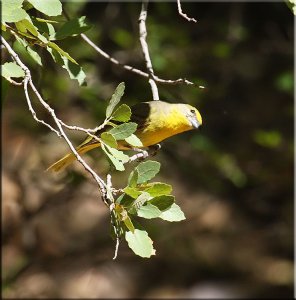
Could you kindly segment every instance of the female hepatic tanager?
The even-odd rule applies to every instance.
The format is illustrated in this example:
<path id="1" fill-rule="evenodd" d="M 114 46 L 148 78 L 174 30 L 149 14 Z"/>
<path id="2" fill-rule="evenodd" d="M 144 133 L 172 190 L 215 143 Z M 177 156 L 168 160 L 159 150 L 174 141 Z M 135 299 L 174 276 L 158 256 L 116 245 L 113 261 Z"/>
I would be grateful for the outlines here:
<path id="1" fill-rule="evenodd" d="M 132 114 L 130 121 L 138 124 L 135 134 L 141 141 L 143 145 L 142 148 L 148 147 L 156 144 L 172 136 L 189 130 L 196 129 L 202 124 L 202 118 L 198 110 L 193 106 L 186 104 L 174 104 L 158 100 L 157 101 L 143 102 L 135 105 L 131 107 Z M 73 153 L 69 153 L 50 166 L 47 170 L 60 171 L 77 159 Z M 77 152 L 80 154 L 86 153 L 90 150 L 100 146 L 100 142 L 93 138 L 89 138 L 76 148 Z M 123 150 L 127 150 L 133 148 L 123 140 L 118 142 L 118 149 Z M 95 133 L 99 137 L 101 133 L 111 128 L 105 128 Z"/>

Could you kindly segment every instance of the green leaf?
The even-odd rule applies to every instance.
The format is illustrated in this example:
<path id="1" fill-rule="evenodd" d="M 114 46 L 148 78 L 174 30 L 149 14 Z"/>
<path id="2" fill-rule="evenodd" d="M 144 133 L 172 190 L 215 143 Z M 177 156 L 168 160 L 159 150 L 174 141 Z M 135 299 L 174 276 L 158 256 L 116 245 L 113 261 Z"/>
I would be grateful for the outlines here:
<path id="1" fill-rule="evenodd" d="M 117 203 L 125 207 L 126 208 L 130 206 L 134 201 L 134 198 L 133 198 L 126 194 L 124 194 L 120 195 L 116 200 L 116 204 Z"/>
<path id="2" fill-rule="evenodd" d="M 32 35 L 37 37 L 39 33 L 38 34 L 38 29 L 34 26 L 30 20 L 31 19 L 24 19 L 20 21 L 15 23 L 16 26 L 18 30 L 22 31 L 20 32 L 25 32 L 25 34 L 28 30 Z"/>
<path id="3" fill-rule="evenodd" d="M 10 22 L 16 22 L 20 21 L 24 19 L 28 16 L 26 12 L 22 7 L 22 4 L 24 0 L 2 0 L 1 10 L 1 21 L 9 23 Z"/>
<path id="4" fill-rule="evenodd" d="M 129 137 L 125 138 L 125 141 L 134 147 L 143 147 L 143 145 L 141 141 L 135 134 L 131 134 Z"/>
<path id="5" fill-rule="evenodd" d="M 84 85 L 86 84 L 85 80 L 86 76 L 83 70 L 79 65 L 75 64 L 70 61 L 54 48 L 46 47 L 47 50 L 51 55 L 54 61 L 59 64 L 65 69 L 66 69 L 68 73 L 70 78 L 74 80 L 77 80 L 80 86 Z"/>
<path id="6" fill-rule="evenodd" d="M 149 203 L 155 206 L 162 211 L 163 211 L 167 209 L 174 203 L 175 199 L 175 197 L 171 195 L 161 195 L 163 196 L 159 196 L 155 197 L 149 201 Z"/>
<path id="7" fill-rule="evenodd" d="M 130 120 L 131 114 L 131 110 L 129 106 L 125 104 L 122 104 L 122 105 L 118 107 L 114 113 L 113 112 L 112 117 L 111 119 L 116 121 L 123 122 L 128 122 Z"/>
<path id="8" fill-rule="evenodd" d="M 49 38 L 55 34 L 55 29 L 52 24 L 48 23 L 41 23 L 39 24 L 43 24 L 48 28 L 44 30 L 47 30 L 45 31 L 48 35 L 49 39 L 51 39 Z"/>
<path id="9" fill-rule="evenodd" d="M 116 106 L 120 101 L 120 100 L 124 93 L 125 87 L 125 83 L 123 82 L 121 82 L 117 87 L 115 90 L 114 94 L 112 96 L 108 106 L 106 110 L 106 117 L 108 118 L 112 115 L 113 111 Z"/>
<path id="10" fill-rule="evenodd" d="M 130 232 L 131 231 L 133 234 L 135 230 L 135 228 L 132 222 L 130 217 L 129 217 L 127 214 L 123 220 L 124 223 Z"/>
<path id="11" fill-rule="evenodd" d="M 140 207 L 138 211 L 137 210 L 137 215 L 140 217 L 148 219 L 156 218 L 160 216 L 162 212 L 155 206 L 151 204 L 149 202 L 141 207 Z"/>
<path id="12" fill-rule="evenodd" d="M 42 66 L 42 61 L 40 55 L 34 50 L 29 46 L 26 48 L 28 53 L 35 62 L 41 66 Z"/>
<path id="13" fill-rule="evenodd" d="M 45 47 L 47 45 L 49 41 L 46 37 L 39 33 L 38 34 L 38 38 L 40 42 L 41 40 L 41 42 Z M 62 50 L 61 48 L 60 50 Z"/>
<path id="14" fill-rule="evenodd" d="M 172 191 L 172 187 L 171 185 L 159 182 L 152 182 L 154 183 L 150 183 L 146 185 L 149 187 L 144 190 L 149 193 L 152 197 L 154 197 L 162 195 L 169 195 Z"/>
<path id="15" fill-rule="evenodd" d="M 181 221 L 186 219 L 184 214 L 180 207 L 177 204 L 173 203 L 170 208 L 162 212 L 160 216 L 159 217 L 164 220 L 172 222 L 176 222 Z"/>
<path id="16" fill-rule="evenodd" d="M 125 163 L 129 160 L 129 156 L 125 155 L 123 152 L 111 147 L 106 144 L 102 142 L 101 145 L 101 146 L 103 150 L 107 155 L 113 164 L 115 166 L 116 170 L 121 171 L 125 170 L 123 163 Z"/>
<path id="17" fill-rule="evenodd" d="M 48 47 L 46 47 L 46 49 L 51 55 L 54 61 L 55 62 L 62 66 L 64 65 L 64 62 L 62 57 L 59 52 L 52 48 Z"/>
<path id="18" fill-rule="evenodd" d="M 131 172 L 128 179 L 128 186 L 132 187 L 136 187 L 137 186 L 138 174 L 137 170 L 135 170 Z"/>
<path id="19" fill-rule="evenodd" d="M 114 166 L 115 166 L 116 170 L 120 171 L 124 171 L 125 169 L 123 163 L 113 156 L 106 148 L 111 149 L 109 148 L 114 149 L 112 148 L 107 145 L 103 143 L 101 143 L 101 147 L 102 149 L 108 157 Z"/>
<path id="20" fill-rule="evenodd" d="M 123 191 L 128 195 L 134 198 L 135 199 L 140 196 L 141 193 L 142 192 L 137 189 L 133 187 L 128 186 L 126 187 L 125 187 Z"/>
<path id="21" fill-rule="evenodd" d="M 137 128 L 137 124 L 132 122 L 128 123 L 125 123 L 113 128 L 110 130 L 109 131 L 114 137 L 117 140 L 122 140 L 128 137 L 135 132 Z"/>
<path id="22" fill-rule="evenodd" d="M 115 206 L 115 210 L 119 219 L 124 222 L 129 231 L 134 232 L 135 228 L 132 222 L 130 217 L 129 217 L 128 213 L 125 208 L 121 205 L 120 204 L 116 204 Z"/>
<path id="23" fill-rule="evenodd" d="M 63 56 L 61 56 L 63 60 L 64 64 L 63 63 L 63 68 L 66 69 L 68 73 L 70 78 L 74 80 L 77 80 L 79 85 L 81 86 L 86 85 L 86 80 L 85 82 L 86 75 L 83 70 L 81 66 L 77 64 L 75 64 L 67 58 Z"/>
<path id="24" fill-rule="evenodd" d="M 28 2 L 32 4 L 35 9 L 49 16 L 56 16 L 61 15 L 62 11 L 62 5 L 60 1 L 58 0 L 45 0 L 47 1 L 41 0 L 28 0 Z"/>
<path id="25" fill-rule="evenodd" d="M 32 18 L 32 20 L 34 24 L 38 29 L 41 32 L 46 34 L 48 38 L 49 38 L 55 34 L 55 30 L 53 26 L 50 22 L 45 22 L 48 20 L 40 21 L 43 19 L 36 18 Z"/>
<path id="26" fill-rule="evenodd" d="M 60 40 L 58 39 L 63 39 L 67 37 L 80 34 L 90 29 L 92 27 L 86 22 L 85 18 L 87 17 L 83 16 L 82 17 L 75 19 L 69 21 L 63 24 L 53 37 L 53 39 Z"/>
<path id="27" fill-rule="evenodd" d="M 159 172 L 160 168 L 160 163 L 155 161 L 149 161 L 151 160 L 144 162 L 143 162 L 139 164 L 136 168 L 138 175 L 137 183 L 140 184 L 148 181 L 155 177 L 155 175 Z"/>
<path id="28" fill-rule="evenodd" d="M 119 160 L 124 163 L 128 162 L 129 158 L 129 156 L 125 154 L 121 151 L 111 147 L 105 144 L 105 145 L 113 156 Z"/>
<path id="29" fill-rule="evenodd" d="M 15 25 L 18 31 L 21 32 L 26 33 L 27 31 L 27 30 L 23 23 L 21 22 L 23 21 L 17 21 L 19 22 L 15 22 Z"/>
<path id="30" fill-rule="evenodd" d="M 114 139 L 113 135 L 108 132 L 103 132 L 100 136 L 100 137 L 104 143 L 113 148 L 116 148 L 117 147 L 117 143 L 115 137 Z"/>
<path id="31" fill-rule="evenodd" d="M 129 210 L 130 213 L 135 214 L 140 207 L 144 205 L 147 201 L 151 199 L 151 197 L 148 193 L 144 192 L 132 203 L 132 204 Z"/>
<path id="32" fill-rule="evenodd" d="M 148 258 L 155 254 L 156 251 L 153 247 L 153 242 L 149 237 L 147 232 L 143 230 L 135 229 L 134 233 L 130 232 L 132 231 L 127 231 L 125 234 L 125 238 L 128 244 L 128 245 L 136 255 L 140 255 L 139 256 Z"/>
<path id="33" fill-rule="evenodd" d="M 23 69 L 18 65 L 14 62 L 8 62 L 10 63 L 6 63 L 2 65 L 1 66 L 1 74 L 4 78 L 9 79 L 13 77 L 16 78 L 24 77 L 25 75 L 25 73 Z"/>
<path id="34" fill-rule="evenodd" d="M 16 37 L 17 41 L 21 46 L 25 48 L 27 52 L 34 61 L 38 64 L 42 66 L 42 63 L 40 55 L 34 50 L 31 47 L 26 41 L 26 40 L 21 38 L 17 36 Z"/>
<path id="35" fill-rule="evenodd" d="M 66 57 L 69 61 L 73 62 L 73 63 L 78 65 L 78 63 L 66 52 L 62 49 L 56 44 L 52 42 L 48 42 L 47 45 L 51 48 L 55 49 L 61 56 Z"/>
<path id="36" fill-rule="evenodd" d="M 50 20 L 36 17 L 35 19 L 40 22 L 49 23 L 60 23 L 58 21 Z"/>

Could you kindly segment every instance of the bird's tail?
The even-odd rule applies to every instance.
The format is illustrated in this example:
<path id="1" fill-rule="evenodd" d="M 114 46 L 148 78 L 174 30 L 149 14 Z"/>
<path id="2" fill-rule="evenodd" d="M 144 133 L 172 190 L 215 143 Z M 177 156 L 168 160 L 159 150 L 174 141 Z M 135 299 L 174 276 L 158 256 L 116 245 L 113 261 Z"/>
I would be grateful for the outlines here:
<path id="1" fill-rule="evenodd" d="M 72 153 L 69 153 L 67 154 L 59 160 L 50 166 L 48 167 L 46 171 L 51 171 L 58 172 L 62 170 L 72 163 L 76 160 L 76 156 Z M 81 155 L 95 148 L 100 146 L 100 143 L 91 143 L 93 144 L 88 144 L 79 146 L 76 148 L 77 152 Z"/>

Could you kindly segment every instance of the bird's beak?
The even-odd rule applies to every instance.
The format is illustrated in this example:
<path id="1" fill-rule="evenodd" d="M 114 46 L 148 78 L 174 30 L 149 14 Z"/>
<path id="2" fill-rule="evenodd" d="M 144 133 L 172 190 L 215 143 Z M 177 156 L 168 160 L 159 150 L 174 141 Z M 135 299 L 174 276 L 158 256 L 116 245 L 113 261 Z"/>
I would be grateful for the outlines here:
<path id="1" fill-rule="evenodd" d="M 200 123 L 196 116 L 191 116 L 190 115 L 189 120 L 193 128 L 197 129 L 201 125 L 201 121 Z"/>
<path id="2" fill-rule="evenodd" d="M 199 123 L 195 117 L 191 117 L 193 118 L 190 118 L 190 122 L 192 126 L 193 127 L 197 129 L 201 124 Z"/>

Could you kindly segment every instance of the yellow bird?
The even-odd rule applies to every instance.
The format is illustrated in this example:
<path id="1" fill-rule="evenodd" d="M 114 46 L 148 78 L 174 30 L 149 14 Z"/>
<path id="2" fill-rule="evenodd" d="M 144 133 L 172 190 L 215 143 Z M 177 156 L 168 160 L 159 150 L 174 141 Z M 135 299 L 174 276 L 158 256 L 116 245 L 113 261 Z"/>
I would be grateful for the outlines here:
<path id="1" fill-rule="evenodd" d="M 196 129 L 202 124 L 202 117 L 198 110 L 193 106 L 186 104 L 179 104 L 169 103 L 158 100 L 159 101 L 142 102 L 131 107 L 132 114 L 130 121 L 138 124 L 135 134 L 141 141 L 143 145 L 142 148 L 145 148 L 157 144 L 170 137 L 189 130 Z M 69 153 L 46 169 L 58 172 L 63 169 L 76 160 L 75 154 Z M 88 137 L 81 145 L 79 145 L 76 149 L 79 154 L 83 154 L 94 148 L 100 147 L 100 143 L 96 139 Z M 133 147 L 123 140 L 118 142 L 118 150 L 128 150 Z M 95 134 L 99 137 L 101 133 L 107 131 L 106 127 Z"/>

